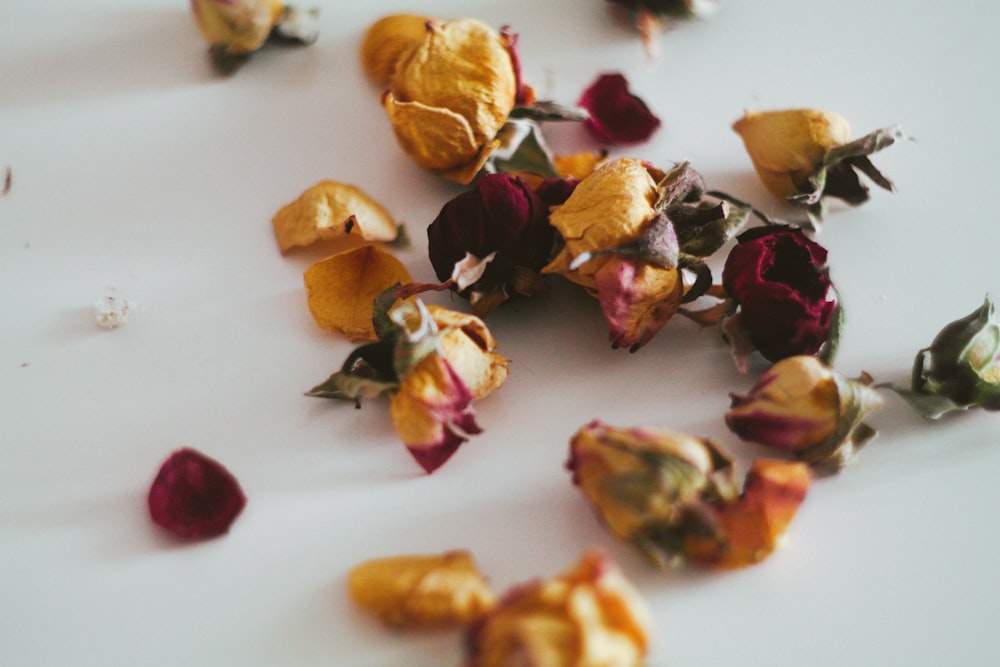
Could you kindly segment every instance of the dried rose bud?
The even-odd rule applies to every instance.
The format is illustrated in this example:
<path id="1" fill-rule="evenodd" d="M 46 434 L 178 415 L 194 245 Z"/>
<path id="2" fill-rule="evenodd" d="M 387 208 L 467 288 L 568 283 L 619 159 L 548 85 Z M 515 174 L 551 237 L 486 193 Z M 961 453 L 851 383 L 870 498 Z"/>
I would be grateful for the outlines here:
<path id="1" fill-rule="evenodd" d="M 797 458 L 821 469 L 838 471 L 852 461 L 860 448 L 876 435 L 876 431 L 861 421 L 869 412 L 882 406 L 882 398 L 869 386 L 870 378 L 864 377 L 859 381 L 851 380 L 832 370 L 814 356 L 805 355 L 790 357 L 778 362 L 765 372 L 746 396 L 731 395 L 732 405 L 725 418 L 728 427 L 743 439 L 794 453 Z"/>
<path id="2" fill-rule="evenodd" d="M 390 83 L 397 64 L 422 43 L 427 31 L 427 24 L 431 19 L 425 16 L 406 14 L 396 14 L 381 18 L 370 26 L 364 37 L 361 50 L 362 67 L 367 77 L 377 84 L 386 86 Z"/>
<path id="3" fill-rule="evenodd" d="M 519 81 L 511 53 L 509 39 L 475 19 L 457 19 L 450 21 L 428 20 L 423 41 L 397 62 L 383 102 L 398 141 L 403 150 L 420 165 L 461 183 L 469 183 L 499 144 L 496 137 L 515 105 Z"/>
<path id="4" fill-rule="evenodd" d="M 723 271 L 722 280 L 725 291 L 739 306 L 740 312 L 726 324 L 726 332 L 734 340 L 734 350 L 740 349 L 738 341 L 745 339 L 766 358 L 773 362 L 794 355 L 824 353 L 829 361 L 836 344 L 838 303 L 826 266 L 827 251 L 796 228 L 784 226 L 766 226 L 752 229 L 738 236 L 739 242 L 730 252 Z"/>
<path id="5" fill-rule="evenodd" d="M 1000 410 L 1000 322 L 996 317 L 995 306 L 987 296 L 983 305 L 965 317 L 950 323 L 940 331 L 930 346 L 917 354 L 913 368 L 911 390 L 893 388 L 923 415 L 935 419 L 948 412 L 976 407 L 991 411 Z"/>
<path id="6" fill-rule="evenodd" d="M 191 7 L 200 33 L 210 43 L 210 54 L 214 63 L 221 71 L 230 72 L 237 68 L 247 56 L 258 50 L 275 34 L 282 38 L 308 44 L 314 42 L 317 36 L 315 25 L 318 10 L 301 11 L 287 5 L 281 0 L 191 0 Z"/>
<path id="7" fill-rule="evenodd" d="M 711 524 L 704 524 L 705 502 L 720 498 L 736 498 L 736 489 L 731 479 L 732 467 L 729 457 L 711 440 L 655 428 L 615 428 L 596 420 L 578 430 L 571 440 L 567 468 L 572 474 L 573 481 L 591 504 L 605 525 L 618 537 L 631 542 L 653 561 L 662 566 L 683 556 L 683 539 L 689 531 L 711 530 Z"/>
<path id="8" fill-rule="evenodd" d="M 246 499 L 238 482 L 232 474 L 218 462 L 193 449 L 184 448 L 174 452 L 161 466 L 151 486 L 148 496 L 148 508 L 153 521 L 176 536 L 185 539 L 205 539 L 225 534 L 246 505 Z"/>
<path id="9" fill-rule="evenodd" d="M 577 104 L 588 112 L 589 116 L 584 125 L 591 134 L 601 142 L 618 145 L 627 145 L 641 143 L 648 140 L 661 124 L 660 120 L 641 99 L 630 92 L 626 78 L 620 73 L 601 74 L 583 93 Z"/>
<path id="10" fill-rule="evenodd" d="M 747 475 L 742 495 L 737 501 L 711 504 L 710 509 L 715 525 L 712 531 L 691 531 L 685 536 L 684 553 L 691 562 L 704 566 L 731 569 L 749 566 L 764 560 L 783 544 L 787 530 L 806 495 L 811 482 L 811 476 L 807 464 L 766 459 L 756 459 Z"/>
<path id="11" fill-rule="evenodd" d="M 478 570 L 472 556 L 468 551 L 459 550 L 433 555 L 408 555 L 373 559 L 360 564 L 351 570 L 348 580 L 351 597 L 359 605 L 375 614 L 388 625 L 405 628 L 467 625 L 485 615 L 496 603 L 496 597 Z"/>
<path id="12" fill-rule="evenodd" d="M 668 21 L 710 17 L 718 8 L 718 0 L 608 0 L 612 3 L 633 13 L 636 26 L 640 33 L 643 43 L 650 54 L 655 55 L 657 51 L 655 39 L 663 28 L 663 24 Z"/>
<path id="13" fill-rule="evenodd" d="M 610 161 L 582 180 L 567 200 L 550 213 L 550 222 L 562 236 L 563 248 L 541 272 L 560 274 L 584 287 L 600 301 L 613 347 L 627 347 L 633 352 L 650 340 L 679 309 L 682 302 L 698 298 L 711 284 L 711 272 L 701 259 L 713 253 L 746 221 L 745 213 L 724 203 L 712 203 L 702 200 L 705 193 L 701 177 L 685 162 L 666 173 L 640 160 L 625 158 Z M 686 287 L 682 269 L 695 270 L 698 280 Z"/>
<path id="14" fill-rule="evenodd" d="M 494 351 L 495 341 L 483 322 L 474 316 L 440 308 L 429 308 L 417 299 L 395 301 L 396 288 L 387 291 L 376 300 L 373 319 L 377 342 L 361 346 L 350 355 L 340 370 L 306 394 L 311 396 L 351 400 L 359 406 L 361 398 L 373 398 L 387 392 L 392 394 L 390 413 L 398 434 L 413 457 L 426 472 L 433 472 L 452 456 L 469 437 L 481 431 L 474 417 L 472 400 L 484 397 L 503 384 L 507 376 L 507 359 Z"/>
<path id="15" fill-rule="evenodd" d="M 533 295 L 544 289 L 546 284 L 538 272 L 550 258 L 556 234 L 548 221 L 548 208 L 539 196 L 520 179 L 506 174 L 489 174 L 477 180 L 472 190 L 462 193 L 446 203 L 428 229 L 428 249 L 431 262 L 439 279 L 446 282 L 452 275 L 456 264 L 470 254 L 480 259 L 493 255 L 482 276 L 462 292 L 470 299 L 476 315 L 485 316 L 494 307 L 514 294 Z"/>
<path id="16" fill-rule="evenodd" d="M 897 127 L 885 128 L 850 142 L 850 128 L 846 119 L 836 113 L 807 109 L 792 109 L 779 111 L 761 112 L 748 110 L 743 117 L 734 123 L 733 128 L 742 138 L 758 175 L 771 193 L 792 203 L 806 208 L 814 225 L 818 225 L 823 215 L 823 199 L 828 196 L 838 198 L 852 205 L 861 204 L 869 198 L 868 188 L 861 182 L 858 172 L 865 174 L 877 185 L 891 191 L 893 184 L 873 166 L 868 156 L 893 144 L 902 134 Z"/>
<path id="17" fill-rule="evenodd" d="M 641 667 L 648 648 L 652 624 L 648 609 L 636 590 L 611 560 L 596 552 L 587 552 L 572 569 L 554 578 L 520 585 L 509 591 L 492 611 L 469 628 L 466 635 L 467 667 L 510 667 L 514 665 L 536 665 L 540 667 Z"/>

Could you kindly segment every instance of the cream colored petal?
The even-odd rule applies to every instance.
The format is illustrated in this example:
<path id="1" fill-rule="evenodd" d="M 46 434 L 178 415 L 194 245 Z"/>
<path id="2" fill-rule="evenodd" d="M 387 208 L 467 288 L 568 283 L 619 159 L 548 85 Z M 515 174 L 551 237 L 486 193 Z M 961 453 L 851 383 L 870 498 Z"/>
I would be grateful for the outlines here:
<path id="1" fill-rule="evenodd" d="M 295 247 L 307 246 L 320 241 L 336 241 L 331 251 L 336 252 L 371 242 L 386 242 L 394 240 L 398 234 L 398 227 L 389 212 L 357 186 L 331 181 L 321 181 L 306 190 L 294 201 L 281 208 L 271 220 L 279 247 L 283 253 Z"/>

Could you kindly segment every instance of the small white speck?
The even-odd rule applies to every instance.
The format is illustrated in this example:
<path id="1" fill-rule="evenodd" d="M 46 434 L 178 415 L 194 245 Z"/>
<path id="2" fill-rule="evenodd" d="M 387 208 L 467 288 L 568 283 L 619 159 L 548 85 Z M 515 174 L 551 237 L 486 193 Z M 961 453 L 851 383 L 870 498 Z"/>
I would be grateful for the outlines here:
<path id="1" fill-rule="evenodd" d="M 97 325 L 104 329 L 114 329 L 126 323 L 132 310 L 135 310 L 135 304 L 128 300 L 119 297 L 111 296 L 107 296 L 97 300 L 93 303 Z"/>

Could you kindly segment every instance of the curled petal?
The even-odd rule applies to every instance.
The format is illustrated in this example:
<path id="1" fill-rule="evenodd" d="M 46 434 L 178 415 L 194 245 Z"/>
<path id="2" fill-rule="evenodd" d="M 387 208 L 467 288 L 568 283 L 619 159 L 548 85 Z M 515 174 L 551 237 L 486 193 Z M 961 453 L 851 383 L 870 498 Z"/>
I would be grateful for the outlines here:
<path id="1" fill-rule="evenodd" d="M 461 378 L 444 358 L 438 354 L 428 354 L 404 377 L 390 405 L 392 420 L 401 439 L 416 460 L 426 472 L 431 473 L 448 460 L 468 436 L 482 432 L 475 420 L 472 408 L 473 395 Z"/>
<path id="2" fill-rule="evenodd" d="M 683 282 L 677 269 L 662 268 L 628 258 L 613 257 L 594 274 L 598 299 L 609 328 L 609 337 L 614 348 L 627 347 L 634 352 L 649 341 L 677 311 L 683 296 Z"/>
<path id="3" fill-rule="evenodd" d="M 364 38 L 361 50 L 361 58 L 363 69 L 367 77 L 375 83 L 384 86 L 390 83 L 397 64 L 422 43 L 426 34 L 426 27 L 429 17 L 406 14 L 396 14 L 381 18 L 370 26 Z"/>
<path id="4" fill-rule="evenodd" d="M 319 241 L 333 242 L 332 252 L 337 252 L 371 242 L 387 242 L 395 240 L 398 235 L 398 228 L 392 217 L 386 209 L 360 189 L 353 185 L 331 181 L 322 181 L 302 192 L 298 199 L 281 208 L 271 221 L 282 254 L 297 246 L 307 246 Z"/>
<path id="5" fill-rule="evenodd" d="M 685 553 L 690 560 L 702 565 L 724 568 L 739 568 L 760 562 L 780 546 L 781 540 L 805 497 L 811 480 L 811 474 L 806 464 L 764 459 L 754 460 L 746 480 L 742 496 L 736 502 L 716 504 L 712 506 L 719 530 L 712 536 L 690 534 L 685 541 Z"/>
<path id="6" fill-rule="evenodd" d="M 501 386 L 508 377 L 508 360 L 495 351 L 496 343 L 491 333 L 481 319 L 472 315 L 435 306 L 428 306 L 430 313 L 439 328 L 444 332 L 439 341 L 441 353 L 458 376 L 476 399 L 482 398 Z"/>
<path id="7" fill-rule="evenodd" d="M 589 112 L 589 117 L 584 126 L 600 141 L 611 144 L 626 145 L 644 142 L 659 128 L 661 122 L 650 110 L 645 102 L 630 92 L 626 78 L 621 73 L 601 74 L 584 92 L 577 104 Z"/>

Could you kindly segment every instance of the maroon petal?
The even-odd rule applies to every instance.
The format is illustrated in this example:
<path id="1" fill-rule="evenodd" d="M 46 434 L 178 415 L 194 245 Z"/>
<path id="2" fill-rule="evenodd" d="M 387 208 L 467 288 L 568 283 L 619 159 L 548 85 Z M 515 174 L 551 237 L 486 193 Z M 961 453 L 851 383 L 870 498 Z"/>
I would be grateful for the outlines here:
<path id="1" fill-rule="evenodd" d="M 662 122 L 654 115 L 643 101 L 629 92 L 627 79 L 620 73 L 600 75 L 584 92 L 577 103 L 591 115 L 584 124 L 598 140 L 607 143 L 621 145 L 636 144 L 648 140 Z"/>
<path id="2" fill-rule="evenodd" d="M 202 539 L 219 536 L 227 532 L 246 504 L 246 499 L 236 478 L 220 463 L 193 449 L 183 448 L 175 452 L 164 462 L 152 484 L 148 496 L 148 507 L 153 521 L 178 537 L 185 539 Z"/>

